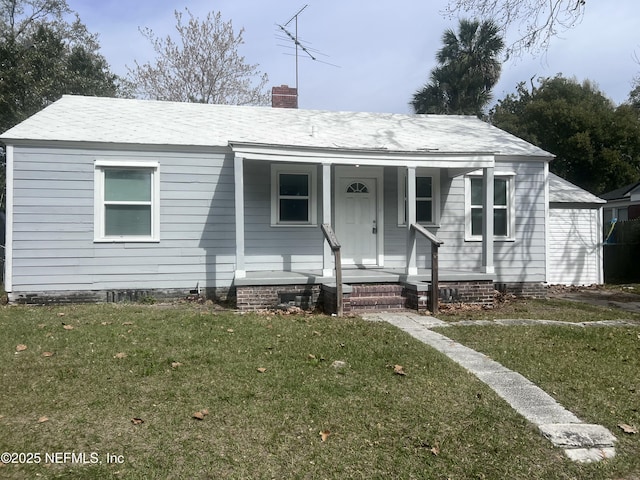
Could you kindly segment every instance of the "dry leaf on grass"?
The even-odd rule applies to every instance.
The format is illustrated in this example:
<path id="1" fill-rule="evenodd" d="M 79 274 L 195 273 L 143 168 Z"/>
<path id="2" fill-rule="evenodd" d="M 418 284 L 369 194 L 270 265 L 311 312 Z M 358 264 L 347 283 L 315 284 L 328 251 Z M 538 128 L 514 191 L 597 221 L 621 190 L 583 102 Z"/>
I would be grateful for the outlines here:
<path id="1" fill-rule="evenodd" d="M 346 367 L 347 365 L 345 361 L 337 360 L 335 360 L 330 366 L 336 369 L 341 369 Z"/>
<path id="2" fill-rule="evenodd" d="M 48 421 L 49 420 L 48 417 L 45 416 L 41 416 L 40 418 L 39 416 L 38 423 L 43 423 Z"/>
<path id="3" fill-rule="evenodd" d="M 195 412 L 192 414 L 192 418 L 199 420 L 204 420 L 205 416 L 209 414 L 209 413 L 208 409 L 202 409 L 202 410 Z"/>
<path id="4" fill-rule="evenodd" d="M 394 374 L 396 374 L 401 376 L 405 376 L 406 374 L 406 373 L 401 365 L 394 365 Z"/>
<path id="5" fill-rule="evenodd" d="M 257 367 L 257 371 L 260 373 L 265 373 L 267 369 L 263 367 L 259 367 L 258 369 Z"/>
<path id="6" fill-rule="evenodd" d="M 52 357 L 54 354 L 54 352 L 46 351 L 42 353 L 42 356 L 45 357 Z"/>
<path id="7" fill-rule="evenodd" d="M 64 312 L 59 312 L 58 315 L 60 317 L 62 317 L 66 315 Z"/>
<path id="8" fill-rule="evenodd" d="M 638 433 L 638 429 L 636 427 L 626 424 L 618 424 L 618 427 L 622 429 L 624 433 L 631 434 L 636 434 Z"/>
<path id="9" fill-rule="evenodd" d="M 131 423 L 134 425 L 139 425 L 145 422 L 144 421 L 144 420 L 140 418 L 135 417 L 131 419 Z"/>
<path id="10" fill-rule="evenodd" d="M 422 442 L 420 446 L 423 448 L 428 449 L 434 456 L 438 456 L 440 452 L 440 449 L 438 445 L 432 445 L 426 442 Z"/>
<path id="11" fill-rule="evenodd" d="M 27 348 L 27 346 L 23 344 L 18 344 L 16 347 L 16 351 L 19 352 L 25 351 Z"/>
<path id="12" fill-rule="evenodd" d="M 324 430 L 319 432 L 320 438 L 321 436 L 321 441 L 324 442 L 327 440 L 331 433 L 329 430 Z"/>
<path id="13" fill-rule="evenodd" d="M 123 352 L 120 352 L 113 356 L 115 357 L 113 358 L 122 359 L 127 357 L 127 354 Z"/>
<path id="14" fill-rule="evenodd" d="M 74 326 L 73 325 L 65 324 L 64 323 L 63 328 L 66 330 L 73 330 L 74 328 Z"/>

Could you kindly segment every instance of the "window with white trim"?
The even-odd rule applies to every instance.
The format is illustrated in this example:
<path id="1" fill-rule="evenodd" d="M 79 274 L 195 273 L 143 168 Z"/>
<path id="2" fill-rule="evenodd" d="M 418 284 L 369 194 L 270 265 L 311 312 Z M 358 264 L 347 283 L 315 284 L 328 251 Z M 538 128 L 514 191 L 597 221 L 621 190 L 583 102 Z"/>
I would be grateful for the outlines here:
<path id="1" fill-rule="evenodd" d="M 283 225 L 292 226 L 300 225 L 305 226 L 317 224 L 316 169 L 316 165 L 294 165 L 272 164 L 271 171 L 272 199 L 271 204 L 271 226 Z"/>
<path id="2" fill-rule="evenodd" d="M 494 183 L 493 230 L 495 239 L 502 240 L 512 240 L 514 236 L 515 225 L 514 202 L 514 189 L 515 179 L 514 174 L 494 174 Z M 467 240 L 481 240 L 483 224 L 483 178 L 479 174 L 465 177 L 466 221 L 465 236 Z"/>
<path id="3" fill-rule="evenodd" d="M 440 181 L 439 172 L 435 170 L 417 169 L 416 174 L 416 222 L 422 225 L 439 225 L 439 185 Z M 406 205 L 407 177 L 406 172 L 402 175 L 399 175 L 398 196 L 398 226 L 406 225 Z"/>
<path id="4" fill-rule="evenodd" d="M 95 240 L 108 242 L 127 241 L 131 242 L 140 241 L 159 241 L 159 162 L 111 161 L 97 161 L 95 163 Z"/>

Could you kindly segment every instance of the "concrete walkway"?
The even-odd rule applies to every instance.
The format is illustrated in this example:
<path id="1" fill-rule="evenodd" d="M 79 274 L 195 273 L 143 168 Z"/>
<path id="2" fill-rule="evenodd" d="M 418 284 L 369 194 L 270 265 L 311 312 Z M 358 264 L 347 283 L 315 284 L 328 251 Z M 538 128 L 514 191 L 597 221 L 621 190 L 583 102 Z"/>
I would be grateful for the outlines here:
<path id="1" fill-rule="evenodd" d="M 549 395 L 520 374 L 508 369 L 485 355 L 462 345 L 429 329 L 451 325 L 433 317 L 419 315 L 411 312 L 376 312 L 361 315 L 364 319 L 372 321 L 385 321 L 405 331 L 414 337 L 441 352 L 471 372 L 491 388 L 520 414 L 539 428 L 540 432 L 556 446 L 562 448 L 570 459 L 580 462 L 589 462 L 598 461 L 615 456 L 614 444 L 617 440 L 613 434 L 603 426 L 585 423 L 558 403 Z"/>

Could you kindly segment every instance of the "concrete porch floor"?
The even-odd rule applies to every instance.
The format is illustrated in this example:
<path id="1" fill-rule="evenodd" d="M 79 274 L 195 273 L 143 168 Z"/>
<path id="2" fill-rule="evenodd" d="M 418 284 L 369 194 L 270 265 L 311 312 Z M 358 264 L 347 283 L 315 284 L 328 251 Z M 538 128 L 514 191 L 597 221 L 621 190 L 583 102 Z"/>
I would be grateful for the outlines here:
<path id="1" fill-rule="evenodd" d="M 283 271 L 260 271 L 246 272 L 246 277 L 234 279 L 234 285 L 239 286 L 272 285 L 311 285 L 335 283 L 335 275 L 329 276 L 323 276 L 320 270 L 291 272 Z M 417 275 L 409 275 L 401 268 L 371 267 L 373 268 L 342 268 L 342 279 L 344 284 L 355 283 L 389 283 L 412 282 L 431 282 L 431 269 L 419 269 Z M 439 282 L 454 282 L 494 280 L 494 275 L 480 272 L 474 272 L 458 270 L 444 270 L 440 269 L 439 274 Z"/>

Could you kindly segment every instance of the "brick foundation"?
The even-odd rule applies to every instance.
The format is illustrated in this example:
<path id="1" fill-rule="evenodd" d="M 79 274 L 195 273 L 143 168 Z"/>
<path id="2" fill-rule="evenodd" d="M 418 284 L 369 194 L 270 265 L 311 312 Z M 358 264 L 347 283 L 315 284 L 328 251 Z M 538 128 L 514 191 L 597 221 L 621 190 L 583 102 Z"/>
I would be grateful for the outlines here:
<path id="1" fill-rule="evenodd" d="M 123 289 L 80 291 L 55 291 L 20 293 L 9 293 L 9 301 L 16 304 L 47 305 L 93 303 L 111 303 L 157 301 L 171 301 L 196 296 L 201 296 L 219 302 L 232 302 L 235 296 L 234 289 L 228 288 L 209 288 L 197 290 L 183 289 Z"/>
<path id="2" fill-rule="evenodd" d="M 514 295 L 521 298 L 529 298 L 542 299 L 547 298 L 547 290 L 544 283 L 538 282 L 516 282 L 512 283 L 495 283 L 495 290 L 500 292 Z"/>
<path id="3" fill-rule="evenodd" d="M 455 303 L 478 304 L 486 306 L 492 306 L 494 299 L 494 285 L 492 281 L 488 280 L 480 280 L 476 281 L 439 282 L 439 298 L 441 303 Z"/>
<path id="4" fill-rule="evenodd" d="M 406 308 L 415 310 L 421 313 L 428 311 L 430 303 L 430 285 L 421 283 L 411 283 L 405 285 Z"/>
<path id="5" fill-rule="evenodd" d="M 216 288 L 205 288 L 198 291 L 183 289 L 130 289 L 75 292 L 63 291 L 16 293 L 9 294 L 10 303 L 44 305 L 80 303 L 123 302 L 143 302 L 148 299 L 163 301 L 182 299 L 196 295 L 221 303 L 235 304 L 240 311 L 254 311 L 281 305 L 294 305 L 306 310 L 320 309 L 327 313 L 336 313 L 336 286 L 324 285 L 265 285 Z M 345 285 L 343 293 L 343 312 L 348 313 L 354 311 L 408 308 L 420 312 L 427 311 L 429 307 L 430 288 L 427 283 L 417 282 L 402 284 L 375 284 Z M 441 303 L 463 303 L 493 306 L 495 290 L 523 298 L 546 298 L 547 292 L 544 283 L 534 282 L 494 283 L 490 281 L 439 282 L 439 299 Z"/>
<path id="6" fill-rule="evenodd" d="M 239 311 L 253 311 L 273 307 L 284 304 L 288 305 L 297 306 L 305 310 L 313 310 L 317 307 L 320 296 L 320 285 L 263 285 L 261 286 L 240 286 L 236 287 L 236 305 Z"/>

